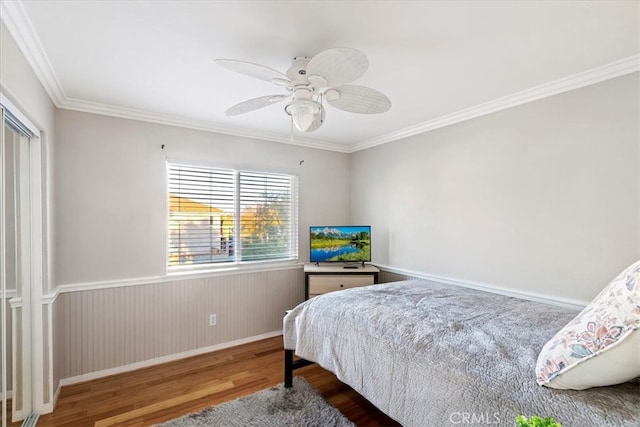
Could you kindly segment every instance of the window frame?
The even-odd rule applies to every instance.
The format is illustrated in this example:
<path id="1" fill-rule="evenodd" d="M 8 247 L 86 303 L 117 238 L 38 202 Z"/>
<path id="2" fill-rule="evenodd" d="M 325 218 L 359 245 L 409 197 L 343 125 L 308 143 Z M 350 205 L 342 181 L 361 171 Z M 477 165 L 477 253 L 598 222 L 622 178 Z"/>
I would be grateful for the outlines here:
<path id="1" fill-rule="evenodd" d="M 237 167 L 194 161 L 183 161 L 167 159 L 165 180 L 166 188 L 164 193 L 166 206 L 165 241 L 165 268 L 167 276 L 194 273 L 220 272 L 232 270 L 253 270 L 266 268 L 279 265 L 283 266 L 297 264 L 299 260 L 299 178 L 298 174 L 291 171 L 272 170 L 268 168 L 252 167 Z M 234 254 L 234 259 L 230 261 L 170 265 L 170 230 L 169 226 L 170 218 L 170 171 L 172 167 L 207 169 L 218 171 L 233 172 L 235 181 L 233 197 L 234 209 L 234 234 L 237 238 L 236 245 L 241 245 L 241 237 L 240 205 L 241 201 L 240 190 L 240 174 L 244 173 L 280 176 L 285 176 L 291 179 L 291 211 L 290 226 L 291 233 L 290 250 L 291 258 L 285 258 L 258 260 L 241 260 L 241 254 Z"/>

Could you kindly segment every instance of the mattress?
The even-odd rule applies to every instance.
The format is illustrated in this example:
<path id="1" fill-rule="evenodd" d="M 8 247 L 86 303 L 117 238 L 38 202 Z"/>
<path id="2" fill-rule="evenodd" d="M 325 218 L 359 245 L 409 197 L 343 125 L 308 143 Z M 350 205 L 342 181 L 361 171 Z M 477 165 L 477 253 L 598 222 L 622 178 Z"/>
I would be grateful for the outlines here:
<path id="1" fill-rule="evenodd" d="M 534 370 L 538 353 L 550 338 L 576 315 L 578 311 L 476 290 L 422 280 L 411 280 L 332 292 L 303 302 L 284 317 L 284 346 L 303 358 L 315 362 L 332 372 L 384 412 L 405 426 L 498 425 L 513 426 L 518 415 L 552 416 L 565 426 L 640 426 L 640 379 L 614 386 L 594 388 L 582 391 L 550 389 L 537 385 Z"/>

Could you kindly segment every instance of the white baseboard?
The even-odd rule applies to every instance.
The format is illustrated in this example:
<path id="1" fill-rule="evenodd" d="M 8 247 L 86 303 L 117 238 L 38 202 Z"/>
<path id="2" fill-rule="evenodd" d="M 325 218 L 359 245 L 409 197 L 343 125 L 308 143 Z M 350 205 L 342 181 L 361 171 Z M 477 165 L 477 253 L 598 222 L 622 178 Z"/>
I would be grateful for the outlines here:
<path id="1" fill-rule="evenodd" d="M 263 334 L 201 348 L 134 363 L 117 367 L 61 379 L 55 394 L 54 402 L 57 402 L 57 397 L 62 386 L 70 385 L 88 381 L 113 375 L 132 371 L 157 365 L 199 355 L 257 341 L 282 335 L 282 330 L 279 330 Z"/>
<path id="2" fill-rule="evenodd" d="M 50 403 L 42 404 L 41 406 L 37 407 L 35 413 L 36 411 L 38 415 L 42 415 L 52 413 L 57 401 L 60 394 L 61 389 L 61 385 L 59 384 L 54 394 Z"/>
<path id="3" fill-rule="evenodd" d="M 457 286 L 465 287 L 517 298 L 579 310 L 582 310 L 589 303 L 584 301 L 559 297 L 527 291 L 515 290 L 488 284 L 464 281 L 458 279 L 415 272 L 412 271 L 399 269 L 383 265 L 376 264 L 377 267 L 384 271 L 442 283 Z"/>
<path id="4" fill-rule="evenodd" d="M 23 411 L 21 410 L 17 411 L 12 411 L 11 422 L 14 423 L 20 421 L 22 421 L 24 418 Z"/>
<path id="5" fill-rule="evenodd" d="M 49 403 L 43 405 L 38 413 L 40 415 L 48 414 L 52 412 L 53 412 L 54 404 L 55 403 Z"/>

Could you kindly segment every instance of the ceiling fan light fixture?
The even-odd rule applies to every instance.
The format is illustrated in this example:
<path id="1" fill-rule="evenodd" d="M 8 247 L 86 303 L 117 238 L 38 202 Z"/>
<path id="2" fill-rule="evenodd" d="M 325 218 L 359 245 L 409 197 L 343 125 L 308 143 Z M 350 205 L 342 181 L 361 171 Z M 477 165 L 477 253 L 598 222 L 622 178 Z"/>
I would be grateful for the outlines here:
<path id="1" fill-rule="evenodd" d="M 250 62 L 230 59 L 216 59 L 215 62 L 224 68 L 262 80 L 270 82 L 285 89 L 289 94 L 264 96 L 241 102 L 231 107 L 225 113 L 228 117 L 246 113 L 266 107 L 274 103 L 283 101 L 288 98 L 293 100 L 285 106 L 284 110 L 291 118 L 291 131 L 294 126 L 301 132 L 311 132 L 321 127 L 325 120 L 325 103 L 343 111 L 362 114 L 379 114 L 390 110 L 391 102 L 387 96 L 377 90 L 362 86 L 348 84 L 363 75 L 368 67 L 368 60 L 365 54 L 356 49 L 348 48 L 333 48 L 322 51 L 313 57 L 299 56 L 293 58 L 292 64 L 285 74 L 271 68 Z"/>
<path id="2" fill-rule="evenodd" d="M 316 118 L 321 112 L 321 105 L 315 101 L 302 99 L 298 99 L 285 106 L 286 113 L 290 115 L 295 126 L 300 132 L 305 132 L 310 131 L 310 129 L 316 120 Z"/>

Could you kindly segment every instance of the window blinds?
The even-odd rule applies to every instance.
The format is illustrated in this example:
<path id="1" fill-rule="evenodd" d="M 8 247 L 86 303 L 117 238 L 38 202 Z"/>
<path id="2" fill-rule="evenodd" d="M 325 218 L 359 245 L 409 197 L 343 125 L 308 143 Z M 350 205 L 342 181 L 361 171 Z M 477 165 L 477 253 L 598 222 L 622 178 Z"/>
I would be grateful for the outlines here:
<path id="1" fill-rule="evenodd" d="M 297 259 L 297 181 L 294 176 L 254 172 L 244 172 L 176 165 L 168 165 L 169 186 L 169 240 L 168 244 L 169 266 L 271 260 Z"/>
<path id="2" fill-rule="evenodd" d="M 290 259 L 297 257 L 297 249 L 293 238 L 295 225 L 293 208 L 294 202 L 293 195 L 294 191 L 293 177 L 285 175 L 278 175 L 258 173 L 242 172 L 239 175 L 239 193 L 242 254 L 242 260 Z"/>

